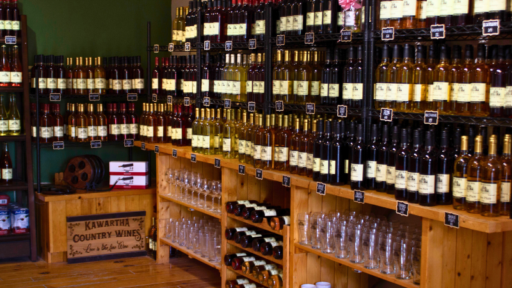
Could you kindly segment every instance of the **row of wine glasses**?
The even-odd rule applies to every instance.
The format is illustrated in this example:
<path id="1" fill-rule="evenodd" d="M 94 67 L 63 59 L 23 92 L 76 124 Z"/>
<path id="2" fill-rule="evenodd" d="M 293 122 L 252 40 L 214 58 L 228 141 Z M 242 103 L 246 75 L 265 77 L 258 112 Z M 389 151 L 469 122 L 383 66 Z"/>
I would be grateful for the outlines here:
<path id="1" fill-rule="evenodd" d="M 335 257 L 348 260 L 354 263 L 361 264 L 368 269 L 379 269 L 382 274 L 395 274 L 396 279 L 413 279 L 414 284 L 419 284 L 420 279 L 421 235 L 421 228 L 387 220 L 386 217 L 361 214 L 354 211 L 345 211 L 344 213 L 336 212 L 326 213 L 322 212 L 306 213 L 299 213 L 297 221 L 299 236 L 299 244 L 309 245 L 314 249 L 319 249 L 323 253 L 329 254 L 334 253 Z"/>
<path id="2" fill-rule="evenodd" d="M 167 183 L 169 183 L 169 196 L 181 201 L 186 202 L 216 213 L 221 213 L 221 195 L 222 191 L 221 182 L 216 180 L 210 180 L 204 177 L 198 172 L 193 172 L 186 169 L 173 169 L 171 168 L 166 171 L 165 176 Z"/>
<path id="3" fill-rule="evenodd" d="M 171 218 L 166 220 L 165 233 L 165 238 L 169 239 L 171 242 L 183 247 L 204 258 L 213 263 L 220 263 L 221 259 L 221 227 L 220 222 L 216 219 L 205 215 L 204 217 L 184 217 L 175 219 Z"/>

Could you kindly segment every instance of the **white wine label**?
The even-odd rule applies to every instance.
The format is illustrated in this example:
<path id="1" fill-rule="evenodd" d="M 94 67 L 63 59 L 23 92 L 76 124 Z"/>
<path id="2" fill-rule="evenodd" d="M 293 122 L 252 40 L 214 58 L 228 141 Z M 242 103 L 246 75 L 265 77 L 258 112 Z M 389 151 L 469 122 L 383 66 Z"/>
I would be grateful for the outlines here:
<path id="1" fill-rule="evenodd" d="M 328 96 L 331 97 L 338 97 L 340 96 L 339 89 L 339 84 L 329 84 Z M 350 91 L 350 95 L 351 93 L 351 84 L 349 85 Z M 344 90 L 346 84 L 344 82 L 343 86 Z M 351 97 L 351 96 L 352 95 L 348 96 Z M 348 99 L 350 99 L 349 97 Z"/>
<path id="2" fill-rule="evenodd" d="M 286 21 L 285 26 L 286 24 L 286 30 L 288 31 L 292 31 L 293 29 L 293 16 L 288 16 L 287 18 L 286 16 Z"/>
<path id="3" fill-rule="evenodd" d="M 345 15 L 344 11 L 339 11 L 341 12 L 338 12 L 337 20 L 337 24 L 340 28 L 340 26 L 344 26 L 345 24 Z"/>
<path id="4" fill-rule="evenodd" d="M 157 137 L 164 137 L 164 127 L 162 126 L 157 126 Z M 122 129 L 122 133 L 123 131 L 124 133 L 123 128 L 120 128 Z M 124 134 L 123 132 L 122 134 Z"/>
<path id="5" fill-rule="evenodd" d="M 108 127 L 106 126 L 98 126 L 98 136 L 103 137 L 107 137 L 108 135 Z M 135 123 L 134 125 L 136 125 Z"/>
<path id="6" fill-rule="evenodd" d="M 450 174 L 437 174 L 436 177 L 436 192 L 439 193 L 449 193 L 450 191 Z"/>
<path id="7" fill-rule="evenodd" d="M 472 83 L 471 86 L 470 98 L 471 102 L 485 102 L 486 97 L 486 83 Z"/>
<path id="8" fill-rule="evenodd" d="M 320 95 L 320 81 L 311 81 L 311 90 L 310 92 L 311 96 L 316 96 Z"/>
<path id="9" fill-rule="evenodd" d="M 95 78 L 94 81 L 94 87 L 97 89 L 106 89 L 107 83 L 106 79 L 102 78 Z"/>
<path id="10" fill-rule="evenodd" d="M 418 102 L 425 101 L 426 84 L 413 84 L 413 95 L 412 99 L 414 102 Z"/>
<path id="11" fill-rule="evenodd" d="M 320 163 L 320 173 L 323 174 L 329 174 L 329 161 L 327 160 L 321 160 Z"/>
<path id="12" fill-rule="evenodd" d="M 379 16 L 380 20 L 385 20 L 390 18 L 390 7 L 391 1 L 380 1 L 380 14 Z"/>
<path id="13" fill-rule="evenodd" d="M 450 87 L 450 97 L 449 101 L 452 102 L 457 102 L 458 97 L 459 83 L 451 83 Z"/>
<path id="14" fill-rule="evenodd" d="M 253 91 L 253 81 L 246 81 L 246 92 L 248 93 L 252 93 Z"/>
<path id="15" fill-rule="evenodd" d="M 397 84 L 397 90 L 396 101 L 399 102 L 409 102 L 410 100 L 411 84 L 405 84 L 399 83 L 401 84 Z"/>
<path id="16" fill-rule="evenodd" d="M 130 134 L 130 131 L 129 124 L 120 124 L 121 128 L 121 134 L 125 135 Z M 161 137 L 163 137 L 162 135 Z"/>
<path id="17" fill-rule="evenodd" d="M 309 152 L 307 155 L 306 166 L 308 170 L 312 170 L 313 168 L 314 163 L 314 159 L 313 154 L 309 154 Z"/>
<path id="18" fill-rule="evenodd" d="M 506 11 L 507 9 L 507 4 L 511 4 L 510 3 L 509 1 L 503 0 L 495 0 L 493 1 L 488 1 L 488 5 L 489 12 Z M 510 8 L 509 6 L 509 10 L 510 12 Z M 509 3 L 507 3 L 508 1 Z"/>
<path id="19" fill-rule="evenodd" d="M 427 89 L 428 93 L 427 91 L 427 99 L 425 99 L 429 102 L 434 101 L 432 100 L 433 98 L 433 89 L 434 85 L 432 84 L 428 84 Z"/>
<path id="20" fill-rule="evenodd" d="M 298 156 L 298 167 L 301 168 L 305 168 L 307 164 L 307 153 L 305 152 L 300 152 Z"/>
<path id="21" fill-rule="evenodd" d="M 88 126 L 87 131 L 88 137 L 97 137 L 98 131 L 96 126 Z"/>
<path id="22" fill-rule="evenodd" d="M 292 92 L 293 94 L 297 94 L 298 92 L 297 93 L 298 89 L 298 82 L 300 81 L 293 81 L 293 88 Z"/>
<path id="23" fill-rule="evenodd" d="M 238 148 L 239 155 L 240 154 L 245 154 L 245 150 L 246 142 L 247 141 L 239 139 Z"/>
<path id="24" fill-rule="evenodd" d="M 277 214 L 276 210 L 274 209 L 267 209 L 263 210 L 263 212 L 266 218 L 267 217 L 272 216 L 276 216 Z M 275 242 L 275 239 L 274 240 Z"/>
<path id="25" fill-rule="evenodd" d="M 353 163 L 351 164 L 350 177 L 351 181 L 355 182 L 362 181 L 363 181 L 364 164 L 357 164 Z"/>
<path id="26" fill-rule="evenodd" d="M 201 84 L 201 92 L 209 92 L 209 81 L 210 83 L 209 79 L 202 79 Z"/>
<path id="27" fill-rule="evenodd" d="M 254 153 L 253 158 L 256 160 L 260 160 L 261 158 L 261 145 L 254 145 L 253 151 Z"/>
<path id="28" fill-rule="evenodd" d="M 501 183 L 501 187 L 500 202 L 502 203 L 506 203 L 510 202 L 511 190 L 511 182 L 507 182 L 503 181 Z"/>
<path id="29" fill-rule="evenodd" d="M 37 134 L 37 127 L 35 126 L 31 126 L 31 128 L 32 134 L 31 134 L 33 138 L 37 137 L 36 132 Z M 7 129 L 3 130 L 0 128 L 0 131 L 7 131 Z"/>
<path id="30" fill-rule="evenodd" d="M 87 128 L 77 128 L 78 132 L 77 135 L 78 133 L 77 137 L 80 139 L 87 139 L 88 135 L 87 132 Z"/>
<path id="31" fill-rule="evenodd" d="M 10 20 L 5 20 L 4 24 L 5 26 L 5 30 L 12 30 L 12 21 Z"/>
<path id="32" fill-rule="evenodd" d="M 396 100 L 397 88 L 397 84 L 393 83 L 387 83 L 386 88 L 386 100 L 389 101 L 394 101 Z"/>
<path id="33" fill-rule="evenodd" d="M 353 83 L 352 87 L 353 86 L 351 98 L 353 100 L 362 100 L 363 98 L 363 84 L 361 83 Z M 344 95 L 343 98 L 345 98 Z"/>
<path id="34" fill-rule="evenodd" d="M 439 10 L 439 15 L 443 17 L 454 14 L 453 13 L 453 0 L 441 0 L 440 2 L 442 8 L 440 9 Z"/>
<path id="35" fill-rule="evenodd" d="M 320 158 L 313 158 L 313 171 L 316 172 L 320 172 L 320 166 L 321 166 L 320 162 L 321 162 Z"/>
<path id="36" fill-rule="evenodd" d="M 320 89 L 320 95 L 321 97 L 325 97 L 329 96 L 329 84 L 324 84 L 322 83 L 320 87 L 321 91 Z"/>
<path id="37" fill-rule="evenodd" d="M 419 173 L 412 172 L 408 172 L 407 175 L 407 190 L 413 192 L 417 192 L 419 189 Z"/>
<path id="38" fill-rule="evenodd" d="M 307 81 L 294 81 L 297 82 L 297 93 L 295 94 L 299 95 L 308 96 L 309 94 L 309 82 Z"/>
<path id="39" fill-rule="evenodd" d="M 220 137 L 219 135 L 215 135 L 214 138 L 214 148 L 218 149 L 220 146 Z"/>
<path id="40" fill-rule="evenodd" d="M 152 78 L 152 89 L 159 89 L 159 79 L 157 78 Z M 116 81 L 121 81 L 119 80 L 113 80 Z M 121 89 L 117 89 L 115 90 L 119 90 Z"/>
<path id="41" fill-rule="evenodd" d="M 330 160 L 329 163 L 329 174 L 331 175 L 335 175 L 336 173 L 336 160 Z"/>
<path id="42" fill-rule="evenodd" d="M 453 177 L 453 182 L 452 186 L 453 196 L 459 198 L 465 198 L 467 193 L 467 178 L 461 177 Z"/>
<path id="43" fill-rule="evenodd" d="M 9 180 L 13 178 L 13 175 L 12 168 L 3 168 L 2 171 L 2 179 L 5 180 Z"/>
<path id="44" fill-rule="evenodd" d="M 455 100 L 459 103 L 467 103 L 471 101 L 471 84 L 459 83 L 458 86 L 457 96 L 457 100 Z"/>
<path id="45" fill-rule="evenodd" d="M 387 83 L 375 83 L 375 88 L 374 86 L 375 92 L 374 100 L 386 101 L 386 97 Z"/>
<path id="46" fill-rule="evenodd" d="M 321 12 L 315 12 L 315 18 L 314 20 L 315 26 L 321 26 L 323 22 L 323 13 Z"/>
<path id="47" fill-rule="evenodd" d="M 349 174 L 349 160 L 347 159 L 345 159 L 344 168 L 344 172 L 345 174 Z"/>
<path id="48" fill-rule="evenodd" d="M 154 131 L 153 127 L 149 126 L 146 126 L 146 137 L 154 137 Z M 120 127 L 114 127 L 119 125 L 112 125 L 111 134 L 117 135 L 120 134 Z"/>
<path id="49" fill-rule="evenodd" d="M 390 10 L 390 18 L 393 19 L 401 19 L 403 15 L 403 1 L 391 1 Z"/>
<path id="50" fill-rule="evenodd" d="M 511 108 L 512 106 L 512 86 L 507 86 L 506 88 L 504 100 L 504 107 L 509 108 Z"/>
<path id="51" fill-rule="evenodd" d="M 271 161 L 272 159 L 272 147 L 270 146 L 261 146 L 261 160 L 266 161 Z"/>
<path id="52" fill-rule="evenodd" d="M 191 93 L 194 93 L 194 95 L 197 91 L 197 82 L 195 81 L 190 81 L 189 84 L 190 82 Z"/>
<path id="53" fill-rule="evenodd" d="M 405 170 L 396 170 L 395 177 L 395 188 L 398 189 L 406 189 L 407 185 L 406 186 L 407 180 L 407 171 Z"/>
<path id="54" fill-rule="evenodd" d="M 264 81 L 255 81 L 254 87 L 257 87 L 258 87 L 256 92 L 255 90 L 254 93 L 262 93 L 260 94 L 264 93 L 264 89 L 265 85 L 264 86 Z M 253 88 L 255 89 L 257 88 Z"/>
<path id="55" fill-rule="evenodd" d="M 504 107 L 505 97 L 505 92 L 506 88 L 502 87 L 491 87 L 490 90 L 490 97 L 489 106 L 495 108 L 497 108 Z"/>
<path id="56" fill-rule="evenodd" d="M 314 26 L 314 21 L 315 15 L 314 17 L 315 12 L 308 12 L 306 16 L 306 26 Z"/>
<path id="57" fill-rule="evenodd" d="M 129 130 L 129 134 L 131 134 L 135 135 L 139 134 L 139 128 L 138 124 L 128 124 Z"/>
<path id="58" fill-rule="evenodd" d="M 280 82 L 282 81 L 278 80 L 273 80 L 273 95 L 277 95 L 281 93 L 280 90 L 281 83 Z"/>
<path id="59" fill-rule="evenodd" d="M 41 138 L 51 138 L 52 136 L 52 127 L 40 127 L 40 133 L 39 133 Z"/>
<path id="60" fill-rule="evenodd" d="M 57 87 L 57 79 L 55 78 L 47 78 L 47 88 L 50 89 L 56 89 Z M 11 79 L 12 77 L 12 72 L 11 74 Z"/>
<path id="61" fill-rule="evenodd" d="M 281 241 L 272 241 L 269 243 L 272 247 L 281 246 L 283 245 L 283 242 Z M 273 269 L 271 268 L 275 268 L 277 267 L 273 264 L 267 264 L 266 266 L 265 264 L 265 269 L 268 270 Z"/>
<path id="62" fill-rule="evenodd" d="M 8 126 L 10 131 L 17 131 L 21 129 L 20 120 L 8 120 Z"/>
<path id="63" fill-rule="evenodd" d="M 3 83 L 9 83 L 11 79 L 11 72 L 7 71 L 0 71 L 0 82 Z M 46 84 L 46 79 L 40 78 L 39 81 L 39 88 L 45 88 L 47 87 Z M 42 82 L 41 80 L 44 80 L 44 87 L 43 87 Z"/>
<path id="64" fill-rule="evenodd" d="M 174 128 L 173 130 L 172 126 L 168 126 L 166 132 L 167 137 L 170 137 L 172 141 L 173 139 L 174 141 Z"/>
<path id="65" fill-rule="evenodd" d="M 414 17 L 416 16 L 417 8 L 417 1 L 415 0 L 404 0 L 403 2 L 403 6 L 402 13 L 404 17 Z"/>
<path id="66" fill-rule="evenodd" d="M 332 14 L 331 10 L 327 10 L 323 11 L 323 17 L 322 21 L 323 25 L 327 25 L 331 24 L 332 19 L 331 18 L 331 14 Z"/>
<path id="67" fill-rule="evenodd" d="M 256 33 L 259 35 L 265 34 L 265 20 L 256 20 Z"/>
<path id="68" fill-rule="evenodd" d="M 482 203 L 489 204 L 495 204 L 497 203 L 498 185 L 497 183 L 482 183 L 481 185 L 480 200 Z"/>
<path id="69" fill-rule="evenodd" d="M 353 97 L 353 84 L 351 83 L 343 83 L 342 90 L 343 88 L 343 92 L 342 96 L 343 100 L 351 100 Z M 332 97 L 338 97 L 339 95 L 339 93 L 335 95 L 331 96 L 331 86 L 336 85 L 340 85 L 338 84 L 332 84 L 328 87 L 330 88 L 329 92 L 329 96 Z"/>
<path id="70" fill-rule="evenodd" d="M 385 166 L 387 167 L 386 174 L 386 182 L 388 185 L 393 184 L 395 183 L 395 179 L 396 177 L 395 172 L 396 174 L 395 167 L 393 166 Z"/>
<path id="71" fill-rule="evenodd" d="M 279 161 L 284 162 L 288 161 L 289 159 L 289 148 L 287 147 L 281 147 L 279 157 Z"/>
<path id="72" fill-rule="evenodd" d="M 435 179 L 435 175 L 424 175 L 420 174 L 419 179 L 419 190 L 418 190 L 420 194 L 435 194 L 435 187 L 436 183 Z"/>
<path id="73" fill-rule="evenodd" d="M 247 155 L 253 156 L 254 152 L 254 149 L 251 141 L 246 140 L 246 144 L 245 151 Z"/>
<path id="74" fill-rule="evenodd" d="M 57 88 L 60 89 L 66 89 L 67 87 L 67 79 L 61 78 L 59 78 L 57 83 Z M 15 82 L 13 80 L 13 75 L 15 74 L 14 71 L 11 75 L 11 82 Z M 20 76 L 20 82 L 21 80 L 21 74 Z"/>
<path id="75" fill-rule="evenodd" d="M 293 17 L 293 21 L 292 26 L 293 24 L 293 30 L 298 31 L 303 29 L 303 21 L 304 16 L 302 15 L 294 15 Z"/>
<path id="76" fill-rule="evenodd" d="M 66 88 L 69 89 L 75 88 L 76 85 L 76 79 L 66 79 Z M 109 88 L 112 86 L 111 84 Z M 73 84 L 74 82 L 75 84 Z M 111 82 L 111 79 L 110 80 Z"/>
<path id="77" fill-rule="evenodd" d="M 254 261 L 255 259 L 255 257 L 254 257 L 248 256 L 250 257 L 244 257 L 241 259 L 245 262 Z"/>
<path id="78" fill-rule="evenodd" d="M 210 149 L 211 137 L 209 136 L 204 136 L 203 134 L 202 139 L 202 148 L 206 149 Z"/>
<path id="79" fill-rule="evenodd" d="M 366 164 L 366 178 L 374 178 L 376 177 L 377 167 L 377 162 L 375 161 L 367 161 Z"/>
<path id="80" fill-rule="evenodd" d="M 192 147 L 199 147 L 197 146 L 197 142 L 198 136 L 197 135 L 192 135 Z"/>
<path id="81" fill-rule="evenodd" d="M 72 138 L 76 137 L 76 127 L 74 126 L 68 126 L 68 136 L 69 134 Z"/>
<path id="82" fill-rule="evenodd" d="M 432 100 L 435 101 L 448 101 L 449 97 L 449 90 L 450 92 L 449 83 L 447 82 L 434 82 L 433 85 L 434 85 L 433 90 L 433 96 Z"/>
<path id="83" fill-rule="evenodd" d="M 87 89 L 93 89 L 95 88 L 94 84 L 95 86 L 95 79 L 87 79 Z M 129 81 L 131 82 L 131 80 L 126 80 Z M 130 86 L 131 88 L 131 83 Z"/>
<path id="84" fill-rule="evenodd" d="M 113 90 L 122 90 L 122 80 L 118 80 L 114 79 L 112 83 L 113 85 Z M 80 86 L 80 84 L 76 84 L 79 86 Z M 159 85 L 155 86 L 158 87 L 158 86 Z M 79 80 L 78 82 L 80 82 Z"/>
<path id="85" fill-rule="evenodd" d="M 20 30 L 20 21 L 12 21 L 12 30 Z"/>
<path id="86" fill-rule="evenodd" d="M 441 0 L 427 0 L 426 7 L 427 5 L 426 12 L 426 16 L 428 17 L 432 17 L 437 16 L 440 14 L 441 6 Z"/>
<path id="87" fill-rule="evenodd" d="M 298 166 L 298 158 L 299 152 L 297 151 L 292 150 L 291 152 L 290 150 L 290 158 L 289 165 L 292 166 Z"/>
<path id="88" fill-rule="evenodd" d="M 386 182 L 387 174 L 387 165 L 383 164 L 377 164 L 376 173 L 376 181 L 379 182 Z"/>

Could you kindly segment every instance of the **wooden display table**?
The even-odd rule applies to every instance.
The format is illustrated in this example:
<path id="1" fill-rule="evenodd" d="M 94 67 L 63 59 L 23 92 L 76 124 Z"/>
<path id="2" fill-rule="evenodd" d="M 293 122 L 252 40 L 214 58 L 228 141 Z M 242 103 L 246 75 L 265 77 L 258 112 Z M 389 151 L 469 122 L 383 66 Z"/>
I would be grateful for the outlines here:
<path id="1" fill-rule="evenodd" d="M 66 217 L 96 214 L 135 211 L 146 211 L 146 236 L 151 225 L 151 218 L 154 214 L 155 196 L 155 188 L 150 188 L 146 189 L 115 189 L 109 192 L 86 192 L 80 189 L 76 194 L 66 195 L 46 195 L 36 193 L 36 210 L 37 228 L 40 256 L 49 263 L 62 262 L 67 260 L 66 233 Z"/>

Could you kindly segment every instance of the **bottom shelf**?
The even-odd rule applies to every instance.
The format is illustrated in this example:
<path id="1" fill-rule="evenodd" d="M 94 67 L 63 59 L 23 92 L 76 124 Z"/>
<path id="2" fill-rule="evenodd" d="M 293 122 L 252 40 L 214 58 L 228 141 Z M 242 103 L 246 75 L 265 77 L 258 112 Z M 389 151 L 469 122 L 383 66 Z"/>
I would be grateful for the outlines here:
<path id="1" fill-rule="evenodd" d="M 259 284 L 256 286 L 259 286 L 270 287 L 266 284 L 260 283 L 258 280 L 251 275 L 245 274 L 240 270 L 234 270 L 234 269 L 230 267 L 226 267 L 227 269 L 235 273 L 252 281 Z"/>
<path id="2" fill-rule="evenodd" d="M 159 238 L 162 243 L 172 247 L 188 255 L 188 256 L 208 265 L 219 270 L 221 269 L 220 263 L 216 264 L 211 262 L 190 250 L 185 247 L 176 244 L 171 242 L 169 239 L 163 238 Z"/>
<path id="3" fill-rule="evenodd" d="M 414 288 L 419 288 L 420 286 L 413 283 L 412 279 L 406 280 L 397 279 L 394 274 L 387 275 L 380 273 L 379 269 L 369 269 L 365 268 L 362 264 L 356 264 L 351 262 L 347 259 L 341 259 L 334 256 L 334 254 L 327 254 L 323 253 L 319 250 L 311 248 L 310 246 L 306 246 L 295 243 L 295 248 L 301 249 L 308 253 L 312 253 L 319 256 L 330 260 L 343 265 L 384 280 L 398 285 L 403 287 Z"/>

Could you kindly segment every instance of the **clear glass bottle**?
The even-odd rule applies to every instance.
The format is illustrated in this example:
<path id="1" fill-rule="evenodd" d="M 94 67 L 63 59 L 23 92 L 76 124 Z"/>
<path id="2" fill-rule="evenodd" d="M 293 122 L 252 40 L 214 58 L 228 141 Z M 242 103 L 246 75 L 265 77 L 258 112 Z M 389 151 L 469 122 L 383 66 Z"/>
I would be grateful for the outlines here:
<path id="1" fill-rule="evenodd" d="M 501 185 L 501 173 L 502 165 L 497 153 L 497 135 L 492 135 L 489 139 L 489 150 L 488 155 L 482 162 L 482 183 L 480 196 L 481 210 L 481 215 L 489 217 L 496 217 L 500 216 L 500 207 Z"/>

